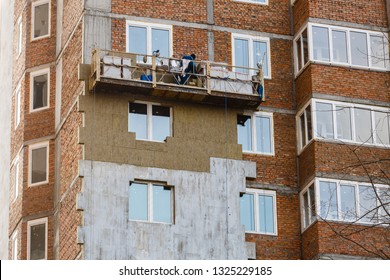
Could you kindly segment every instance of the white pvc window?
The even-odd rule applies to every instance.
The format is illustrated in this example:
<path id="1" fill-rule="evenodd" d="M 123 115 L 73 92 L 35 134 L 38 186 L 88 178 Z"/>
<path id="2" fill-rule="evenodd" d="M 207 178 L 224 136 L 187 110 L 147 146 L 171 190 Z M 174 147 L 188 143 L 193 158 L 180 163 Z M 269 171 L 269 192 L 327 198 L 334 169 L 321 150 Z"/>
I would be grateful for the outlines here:
<path id="1" fill-rule="evenodd" d="M 350 103 L 312 99 L 298 114 L 297 121 L 297 125 L 299 129 L 299 148 L 301 149 L 308 144 L 312 136 L 317 139 L 332 139 L 350 143 L 358 143 L 366 145 L 385 146 L 390 146 L 390 111 L 388 108 L 372 106 L 361 105 Z M 313 133 L 310 131 L 314 129 Z"/>
<path id="2" fill-rule="evenodd" d="M 11 246 L 12 253 L 11 260 L 18 260 L 18 232 L 16 231 L 12 234 L 11 241 Z"/>
<path id="3" fill-rule="evenodd" d="M 250 71 L 246 68 L 252 68 L 257 69 L 257 64 L 262 64 L 263 74 L 264 72 L 264 78 L 271 78 L 270 46 L 270 42 L 269 38 L 266 38 L 254 36 L 239 34 L 232 34 L 232 43 L 233 65 L 235 66 L 234 71 L 238 72 L 254 74 L 255 71 Z"/>
<path id="4" fill-rule="evenodd" d="M 241 144 L 244 152 L 265 154 L 272 155 L 274 154 L 273 127 L 273 115 L 269 113 L 260 112 L 262 113 L 256 113 L 249 115 L 237 115 L 237 126 L 238 144 Z"/>
<path id="5" fill-rule="evenodd" d="M 276 192 L 274 191 L 251 189 L 247 189 L 245 193 L 240 195 L 240 218 L 241 224 L 243 224 L 246 232 L 260 233 L 263 234 L 277 235 L 277 225 L 276 202 Z"/>
<path id="6" fill-rule="evenodd" d="M 21 115 L 21 86 L 19 85 L 16 90 L 15 97 L 15 120 L 14 124 L 15 128 L 19 126 Z"/>
<path id="7" fill-rule="evenodd" d="M 47 259 L 47 254 L 48 232 L 48 221 L 47 217 L 42 219 L 28 221 L 27 226 L 27 260 L 40 260 Z"/>
<path id="8" fill-rule="evenodd" d="M 390 208 L 389 202 L 390 190 L 390 186 L 382 185 L 374 185 L 350 181 L 326 179 L 318 178 L 301 192 L 302 226 L 304 230 L 317 219 L 321 220 L 351 222 L 361 224 L 373 224 L 388 223 L 388 216 L 385 209 Z"/>
<path id="9" fill-rule="evenodd" d="M 239 2 L 243 2 L 257 4 L 268 5 L 268 0 L 235 0 L 233 1 Z"/>
<path id="10" fill-rule="evenodd" d="M 141 140 L 148 140 L 161 142 L 165 141 L 167 137 L 171 136 L 171 108 L 166 106 L 162 106 L 158 104 L 144 103 L 129 103 L 128 130 L 130 132 L 134 132 L 136 135 L 136 139 Z"/>
<path id="11" fill-rule="evenodd" d="M 36 1 L 32 3 L 32 24 L 31 37 L 33 40 L 36 39 L 45 38 L 50 36 L 50 1 L 46 0 L 41 0 L 43 1 Z"/>
<path id="12" fill-rule="evenodd" d="M 173 223 L 173 188 L 164 185 L 152 183 L 131 182 L 129 189 L 129 220 L 163 223 Z"/>
<path id="13" fill-rule="evenodd" d="M 19 193 L 19 159 L 18 156 L 15 160 L 14 169 L 14 195 L 13 200 L 14 202 L 17 198 Z"/>
<path id="14" fill-rule="evenodd" d="M 49 68 L 30 73 L 30 112 L 33 112 L 45 109 L 49 107 L 50 102 L 49 97 L 50 99 L 50 72 Z"/>
<path id="15" fill-rule="evenodd" d="M 16 30 L 17 32 L 16 36 L 17 40 L 16 51 L 18 57 L 21 54 L 22 50 L 23 27 L 22 20 L 22 16 L 20 16 L 17 21 L 17 25 Z"/>
<path id="16" fill-rule="evenodd" d="M 126 46 L 126 51 L 132 53 L 144 55 L 152 55 L 153 52 L 159 50 L 160 56 L 163 57 L 171 57 L 173 53 L 172 38 L 172 25 L 165 25 L 132 21 L 127 21 Z M 138 57 L 138 62 L 142 62 L 142 57 Z"/>
<path id="17" fill-rule="evenodd" d="M 352 66 L 358 68 L 381 70 L 385 70 L 389 69 L 388 41 L 382 32 L 369 31 L 321 24 L 308 23 L 298 34 L 294 40 L 295 71 L 298 75 L 307 63 L 311 61 L 342 66 Z"/>
<path id="18" fill-rule="evenodd" d="M 49 179 L 49 169 L 48 171 L 49 163 L 49 142 L 43 142 L 45 143 L 40 143 L 29 146 L 29 186 L 33 186 L 48 183 Z"/>

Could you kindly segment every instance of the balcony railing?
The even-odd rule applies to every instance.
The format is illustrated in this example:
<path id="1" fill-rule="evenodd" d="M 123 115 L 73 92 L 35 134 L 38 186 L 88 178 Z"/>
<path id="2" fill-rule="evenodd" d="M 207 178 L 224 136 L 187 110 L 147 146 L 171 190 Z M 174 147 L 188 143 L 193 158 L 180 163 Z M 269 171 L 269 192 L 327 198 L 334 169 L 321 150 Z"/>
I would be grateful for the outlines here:
<path id="1" fill-rule="evenodd" d="M 90 90 L 99 82 L 103 80 L 112 79 L 127 81 L 131 81 L 151 86 L 153 88 L 160 86 L 169 86 L 170 88 L 203 91 L 209 95 L 220 93 L 230 93 L 236 95 L 243 95 L 255 97 L 261 102 L 265 100 L 263 82 L 263 74 L 261 69 L 256 69 L 244 67 L 236 67 L 222 63 L 211 62 L 162 57 L 154 55 L 145 55 L 95 49 L 92 53 L 91 73 L 89 82 Z"/>

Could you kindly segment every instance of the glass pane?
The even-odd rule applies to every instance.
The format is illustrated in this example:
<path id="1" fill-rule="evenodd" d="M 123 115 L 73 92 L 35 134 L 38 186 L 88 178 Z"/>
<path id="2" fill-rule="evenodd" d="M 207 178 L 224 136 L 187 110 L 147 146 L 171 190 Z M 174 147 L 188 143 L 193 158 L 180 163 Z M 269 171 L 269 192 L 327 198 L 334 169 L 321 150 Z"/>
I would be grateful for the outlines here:
<path id="1" fill-rule="evenodd" d="M 237 118 L 237 124 L 238 140 L 238 144 L 241 144 L 242 146 L 243 151 L 251 151 L 252 149 L 252 140 L 251 117 L 249 116 L 242 115 L 238 115 Z"/>
<path id="2" fill-rule="evenodd" d="M 338 219 L 337 206 L 337 190 L 336 183 L 331 182 L 327 182 L 321 181 L 320 184 L 320 214 L 323 219 Z"/>
<path id="3" fill-rule="evenodd" d="M 390 188 L 386 187 L 388 188 L 382 188 L 380 192 L 381 200 L 381 213 L 380 217 L 382 222 L 389 223 L 390 221 Z"/>
<path id="4" fill-rule="evenodd" d="M 255 231 L 254 210 L 254 195 L 252 194 L 243 194 L 240 198 L 240 217 L 241 225 L 242 223 L 245 227 L 245 231 Z"/>
<path id="5" fill-rule="evenodd" d="M 47 177 L 47 148 L 45 147 L 44 147 L 32 150 L 32 154 L 31 165 L 32 163 L 31 170 L 31 182 L 32 184 L 46 181 Z"/>
<path id="6" fill-rule="evenodd" d="M 351 123 L 351 117 L 350 108 L 346 107 L 336 106 L 336 114 L 337 134 L 337 138 L 340 139 L 348 140 L 352 140 Z"/>
<path id="7" fill-rule="evenodd" d="M 141 27 L 129 26 L 129 38 L 128 42 L 129 44 L 128 48 L 130 53 L 145 54 L 147 54 L 147 31 L 145 27 Z M 142 58 L 138 58 L 138 60 L 142 61 Z"/>
<path id="8" fill-rule="evenodd" d="M 49 31 L 49 5 L 48 3 L 37 6 L 35 6 L 34 11 L 34 38 L 36 38 L 42 36 L 48 35 Z"/>
<path id="9" fill-rule="evenodd" d="M 346 220 L 351 220 L 356 219 L 356 212 L 355 187 L 353 186 L 345 185 L 341 185 L 340 187 L 340 191 L 341 211 L 341 219 Z"/>
<path id="10" fill-rule="evenodd" d="M 368 58 L 367 41 L 367 37 L 366 33 L 354 32 L 351 31 L 350 33 L 351 49 L 352 65 L 368 66 Z"/>
<path id="11" fill-rule="evenodd" d="M 37 76 L 33 78 L 33 109 L 36 109 L 40 108 L 48 106 L 47 105 L 48 93 L 48 89 L 47 85 L 48 75 L 46 74 L 42 74 L 44 75 Z"/>
<path id="12" fill-rule="evenodd" d="M 259 195 L 258 200 L 259 198 L 259 208 L 260 228 L 260 232 L 267 233 L 275 233 L 275 229 L 274 222 L 275 218 L 273 202 L 273 196 Z"/>
<path id="13" fill-rule="evenodd" d="M 306 145 L 307 141 L 306 136 L 305 119 L 305 117 L 303 113 L 300 117 L 300 130 L 301 146 L 304 147 Z"/>
<path id="14" fill-rule="evenodd" d="M 387 113 L 381 112 L 374 112 L 375 116 L 375 123 L 376 143 L 378 144 L 382 144 L 389 145 L 390 143 L 390 138 L 389 140 L 390 135 L 389 130 L 389 116 Z"/>
<path id="15" fill-rule="evenodd" d="M 129 108 L 129 109 L 128 132 L 135 132 L 136 134 L 136 139 L 147 139 L 148 132 L 147 123 L 147 105 L 145 104 L 134 103 L 130 103 Z"/>
<path id="16" fill-rule="evenodd" d="M 346 32 L 333 30 L 332 32 L 333 48 L 333 61 L 337 62 L 348 63 L 347 45 L 347 41 Z"/>
<path id="17" fill-rule="evenodd" d="M 172 207 L 171 194 L 172 190 L 171 188 L 159 185 L 153 185 L 153 221 L 157 222 L 172 223 Z"/>
<path id="18" fill-rule="evenodd" d="M 308 189 L 308 190 L 310 201 L 309 208 L 310 206 L 310 221 L 311 223 L 315 221 L 317 216 L 316 213 L 315 198 L 314 185 L 311 185 Z"/>
<path id="19" fill-rule="evenodd" d="M 309 224 L 310 226 L 310 209 L 308 199 L 308 192 L 304 192 L 306 193 L 303 195 L 304 219 L 304 225 L 305 229 Z"/>
<path id="20" fill-rule="evenodd" d="M 270 118 L 266 117 L 256 117 L 256 137 L 257 151 L 263 153 L 272 153 L 271 136 L 271 122 Z"/>
<path id="21" fill-rule="evenodd" d="M 170 136 L 170 108 L 161 106 L 153 105 L 152 108 L 152 129 L 153 127 L 152 135 L 152 139 L 158 141 L 163 141 L 167 138 L 166 137 Z"/>
<path id="22" fill-rule="evenodd" d="M 376 67 L 385 68 L 385 64 L 386 60 L 385 55 L 385 42 L 383 37 L 381 36 L 375 36 L 371 35 L 370 38 L 371 50 L 370 54 L 371 60 L 371 66 Z"/>
<path id="23" fill-rule="evenodd" d="M 302 62 L 301 44 L 301 38 L 298 38 L 296 42 L 296 47 L 297 59 L 298 67 L 298 71 L 303 67 Z"/>
<path id="24" fill-rule="evenodd" d="M 332 104 L 323 103 L 317 102 L 316 105 L 317 128 L 316 132 L 316 136 L 322 138 L 326 138 L 330 139 L 334 138 L 333 129 L 333 115 Z"/>
<path id="25" fill-rule="evenodd" d="M 330 60 L 329 49 L 329 43 L 328 28 L 314 26 L 312 27 L 313 39 L 313 56 L 314 60 L 328 61 Z"/>
<path id="26" fill-rule="evenodd" d="M 134 182 L 130 184 L 129 193 L 129 219 L 134 220 L 138 220 L 147 221 L 148 219 L 148 186 L 147 184 L 135 183 Z"/>
<path id="27" fill-rule="evenodd" d="M 374 190 L 372 186 L 359 186 L 359 197 L 360 201 L 359 203 L 360 215 L 361 221 L 366 222 L 373 222 L 373 223 L 377 222 L 377 197 Z"/>
<path id="28" fill-rule="evenodd" d="M 32 260 L 36 260 L 45 259 L 46 241 L 46 225 L 44 224 L 38 224 L 40 225 L 35 225 L 30 227 L 30 259 Z"/>
<path id="29" fill-rule="evenodd" d="M 234 53 L 235 62 L 235 66 L 238 66 L 249 67 L 249 57 L 248 42 L 247 40 L 239 39 L 234 39 L 235 55 Z M 237 69 L 238 72 L 248 73 L 248 69 L 238 68 Z"/>
<path id="30" fill-rule="evenodd" d="M 308 49 L 308 42 L 307 33 L 307 29 L 305 29 L 302 33 L 302 37 L 303 51 L 304 65 L 308 62 L 309 58 L 307 57 L 309 56 Z"/>
<path id="31" fill-rule="evenodd" d="M 307 125 L 307 135 L 308 133 L 307 138 L 309 142 L 312 138 L 312 126 L 311 109 L 311 105 L 308 105 L 305 110 Z"/>
<path id="32" fill-rule="evenodd" d="M 258 63 L 262 63 L 264 76 L 268 76 L 268 62 L 267 47 L 267 43 L 254 41 L 253 44 L 253 53 L 254 51 L 253 57 L 254 59 L 253 64 L 253 68 L 256 68 Z"/>
<path id="33" fill-rule="evenodd" d="M 152 29 L 152 51 L 156 51 L 159 50 L 160 54 L 160 56 L 165 57 L 170 57 L 169 48 L 170 43 L 169 40 L 169 32 L 168 30 L 156 29 Z"/>
<path id="34" fill-rule="evenodd" d="M 355 114 L 355 126 L 356 140 L 357 142 L 368 143 L 373 143 L 372 130 L 371 114 L 370 110 L 368 110 L 356 108 L 354 112 Z"/>

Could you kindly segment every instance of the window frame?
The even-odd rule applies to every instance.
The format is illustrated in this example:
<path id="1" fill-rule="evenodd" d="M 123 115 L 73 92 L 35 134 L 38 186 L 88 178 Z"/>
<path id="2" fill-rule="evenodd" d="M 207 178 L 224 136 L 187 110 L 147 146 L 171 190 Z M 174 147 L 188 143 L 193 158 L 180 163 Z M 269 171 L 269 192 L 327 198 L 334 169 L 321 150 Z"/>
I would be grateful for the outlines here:
<path id="1" fill-rule="evenodd" d="M 31 240 L 31 227 L 34 226 L 38 225 L 45 224 L 45 256 L 43 260 L 47 260 L 48 250 L 48 218 L 46 217 L 44 218 L 42 218 L 28 221 L 27 224 L 27 260 L 30 260 Z"/>
<path id="2" fill-rule="evenodd" d="M 154 182 L 139 180 L 134 180 L 129 182 L 129 186 L 128 189 L 129 193 L 128 212 L 128 221 L 135 222 L 141 222 L 158 224 L 173 225 L 175 222 L 175 200 L 174 187 L 170 186 L 163 182 Z M 130 188 L 132 183 L 134 183 L 146 185 L 147 191 L 147 220 L 143 220 L 131 219 L 130 216 L 130 209 L 129 205 L 130 199 Z M 165 187 L 170 189 L 170 209 L 171 221 L 169 222 L 156 221 L 154 220 L 153 209 L 153 204 L 154 200 L 153 189 L 154 186 L 160 186 Z"/>
<path id="3" fill-rule="evenodd" d="M 19 180 L 20 172 L 19 161 L 19 157 L 18 155 L 15 159 L 14 166 L 14 186 L 13 184 L 14 191 L 14 195 L 12 201 L 14 203 L 19 195 Z"/>
<path id="4" fill-rule="evenodd" d="M 235 2 L 240 2 L 253 4 L 262 5 L 268 5 L 268 1 L 270 0 L 264 0 L 264 2 L 258 2 L 254 0 L 232 0 Z"/>
<path id="5" fill-rule="evenodd" d="M 266 235 L 277 236 L 278 234 L 277 220 L 277 216 L 276 191 L 270 190 L 258 189 L 250 188 L 246 188 L 246 189 L 245 193 L 242 193 L 242 195 L 247 194 L 252 194 L 254 198 L 253 204 L 254 206 L 254 218 L 255 230 L 253 231 L 249 231 L 245 230 L 245 233 Z M 259 196 L 266 196 L 270 196 L 272 197 L 273 205 L 273 219 L 274 231 L 273 233 L 265 232 L 261 232 L 260 229 L 260 223 L 259 210 L 260 212 L 259 197 Z M 241 225 L 244 227 L 243 223 Z"/>
<path id="6" fill-rule="evenodd" d="M 152 55 L 153 51 L 152 46 L 152 29 L 158 29 L 167 30 L 169 35 L 169 53 L 168 57 L 174 56 L 173 55 L 173 34 L 172 29 L 173 29 L 172 25 L 161 24 L 155 23 L 151 23 L 138 21 L 126 20 L 126 52 L 130 52 L 129 47 L 130 40 L 129 29 L 130 26 L 147 28 L 146 29 L 146 47 L 147 51 L 146 55 Z M 151 59 L 149 57 L 148 59 L 148 63 L 151 63 Z M 141 61 L 136 61 L 139 63 L 144 63 Z"/>
<path id="7" fill-rule="evenodd" d="M 30 73 L 30 113 L 37 112 L 50 108 L 50 68 L 43 68 L 45 69 L 38 70 Z M 34 78 L 38 76 L 44 75 L 47 74 L 47 105 L 36 109 L 33 108 L 34 92 Z"/>
<path id="8" fill-rule="evenodd" d="M 326 178 L 322 178 L 316 177 L 309 183 L 304 187 L 300 193 L 301 223 L 301 232 L 303 232 L 307 229 L 313 224 L 317 221 L 321 221 L 322 219 L 333 222 L 352 223 L 358 225 L 373 225 L 381 223 L 379 220 L 381 216 L 383 211 L 382 207 L 376 206 L 378 207 L 377 214 L 378 212 L 378 222 L 369 222 L 362 220 L 360 204 L 360 187 L 368 187 L 373 188 L 372 184 L 366 182 L 362 182 L 345 180 L 341 180 Z M 337 196 L 336 200 L 337 204 L 337 218 L 327 218 L 325 219 L 321 217 L 321 211 L 320 182 L 327 182 L 336 184 L 336 192 Z M 350 219 L 342 218 L 341 203 L 341 199 L 340 190 L 342 185 L 346 186 L 345 185 L 354 187 L 355 193 L 355 200 L 356 218 Z M 315 208 L 316 218 L 314 219 L 309 218 L 309 223 L 307 226 L 305 223 L 304 196 L 312 185 L 314 185 L 315 203 Z M 381 184 L 374 184 L 376 191 L 379 195 L 386 188 L 390 193 L 390 186 Z M 377 206 L 379 199 L 380 198 L 376 197 Z M 309 216 L 311 218 L 311 212 Z"/>
<path id="9" fill-rule="evenodd" d="M 17 47 L 16 49 L 17 57 L 18 59 L 22 52 L 22 43 L 23 33 L 23 29 L 22 14 L 17 20 Z"/>
<path id="10" fill-rule="evenodd" d="M 12 254 L 11 260 L 18 260 L 18 232 L 19 231 L 15 230 L 11 237 L 12 251 L 11 250 Z"/>
<path id="11" fill-rule="evenodd" d="M 15 129 L 19 126 L 21 117 L 21 84 L 18 84 L 18 85 L 15 92 L 15 110 L 14 123 L 14 127 Z"/>
<path id="12" fill-rule="evenodd" d="M 49 150 L 50 146 L 49 141 L 45 141 L 45 142 L 36 143 L 29 146 L 29 152 L 28 171 L 28 186 L 31 187 L 37 186 L 49 183 Z M 32 181 L 32 154 L 33 150 L 34 150 L 46 147 L 46 180 L 44 181 L 34 183 L 30 182 Z"/>
<path id="13" fill-rule="evenodd" d="M 274 135 L 274 130 L 273 113 L 271 112 L 244 112 L 243 114 L 239 114 L 236 116 L 240 115 L 247 116 L 251 117 L 250 121 L 251 125 L 251 136 L 252 150 L 244 150 L 242 147 L 242 152 L 248 154 L 257 154 L 262 155 L 275 156 Z M 268 118 L 270 121 L 270 133 L 269 137 L 270 137 L 271 152 L 269 153 L 265 152 L 257 151 L 257 147 L 256 128 L 257 117 Z M 237 131 L 237 144 L 238 142 L 238 129 Z"/>
<path id="14" fill-rule="evenodd" d="M 234 44 L 235 39 L 240 39 L 247 40 L 248 42 L 248 57 L 249 63 L 248 68 L 252 68 L 257 69 L 257 65 L 253 65 L 254 61 L 253 56 L 253 42 L 256 41 L 264 43 L 266 43 L 267 49 L 267 62 L 268 72 L 266 76 L 264 72 L 264 79 L 268 79 L 268 80 L 272 79 L 271 59 L 271 55 L 270 38 L 266 37 L 256 36 L 244 34 L 236 33 L 232 33 L 231 35 L 232 57 L 233 71 L 236 71 L 236 68 L 240 69 L 237 65 L 236 67 L 235 58 L 235 42 Z M 255 75 L 256 70 L 250 70 L 249 73 L 251 75 Z"/>
<path id="15" fill-rule="evenodd" d="M 167 138 L 169 137 L 173 137 L 173 109 L 171 106 L 163 105 L 159 103 L 149 102 L 138 101 L 134 101 L 132 102 L 128 102 L 128 132 L 130 133 L 134 133 L 135 135 L 135 139 L 139 141 L 145 141 L 161 143 L 165 143 Z M 131 103 L 136 104 L 142 104 L 147 105 L 147 115 L 146 113 L 147 121 L 147 129 L 146 127 L 147 135 L 147 139 L 137 138 L 136 132 L 134 132 L 130 131 L 130 122 L 129 118 L 130 112 L 130 105 Z M 155 140 L 151 137 L 153 137 L 153 106 L 158 106 L 165 107 L 169 108 L 170 112 L 169 123 L 169 134 L 163 141 Z"/>
<path id="16" fill-rule="evenodd" d="M 293 41 L 294 52 L 295 76 L 296 77 L 304 70 L 309 63 L 321 64 L 348 67 L 359 69 L 367 69 L 377 71 L 390 71 L 389 53 L 385 51 L 389 49 L 389 44 L 382 32 L 359 29 L 339 26 L 316 23 L 309 22 L 302 27 L 294 38 Z M 352 63 L 352 58 L 351 39 L 350 32 L 365 33 L 367 41 L 368 59 L 368 66 L 357 65 Z M 313 52 L 313 27 L 320 27 L 328 29 L 329 55 L 329 61 L 314 59 Z M 333 38 L 332 33 L 333 31 L 346 32 L 346 47 L 348 62 L 339 62 L 334 60 L 333 53 Z M 371 50 L 371 36 L 378 36 L 384 38 L 384 43 L 385 55 L 384 59 L 385 63 L 385 67 L 380 67 L 373 65 Z M 308 52 L 309 57 L 308 62 L 299 69 L 297 50 L 298 52 L 297 42 L 306 28 L 307 32 L 308 38 Z"/>
<path id="17" fill-rule="evenodd" d="M 33 41 L 50 37 L 51 29 L 51 5 L 50 0 L 38 0 L 40 1 L 35 1 L 31 3 L 31 41 Z M 35 17 L 35 7 L 46 4 L 47 2 L 48 6 L 48 34 L 43 35 L 38 37 L 34 37 Z"/>
<path id="18" fill-rule="evenodd" d="M 384 144 L 378 142 L 377 138 L 376 121 L 375 117 L 377 113 L 384 113 L 389 115 L 388 126 L 390 132 L 390 109 L 385 107 L 374 106 L 355 103 L 328 100 L 324 99 L 313 98 L 304 105 L 298 112 L 296 119 L 298 129 L 297 133 L 298 141 L 298 148 L 300 152 L 315 139 L 317 140 L 333 142 L 341 142 L 349 144 L 357 144 L 365 146 L 372 146 L 377 147 L 390 148 L 390 144 Z M 321 137 L 318 133 L 317 127 L 318 123 L 317 108 L 318 103 L 328 104 L 332 106 L 332 126 L 333 138 Z M 356 109 L 370 110 L 372 142 L 362 142 L 357 140 L 355 113 Z M 336 109 L 337 106 L 341 107 L 350 108 L 351 140 L 340 138 L 337 134 L 337 126 L 338 120 L 336 114 L 337 110 Z M 311 106 L 312 126 L 312 139 L 304 145 L 302 141 L 300 132 L 301 130 L 301 126 L 299 117 L 305 112 L 308 106 Z M 389 143 L 390 143 L 390 134 L 389 136 Z M 307 122 L 304 123 L 307 127 Z"/>

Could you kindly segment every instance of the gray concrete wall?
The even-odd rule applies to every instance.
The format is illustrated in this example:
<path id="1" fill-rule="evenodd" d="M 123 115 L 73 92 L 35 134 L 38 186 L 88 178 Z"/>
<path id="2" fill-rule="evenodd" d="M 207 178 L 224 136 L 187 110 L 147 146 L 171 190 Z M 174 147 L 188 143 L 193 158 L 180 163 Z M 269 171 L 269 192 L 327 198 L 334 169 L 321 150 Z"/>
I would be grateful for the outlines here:
<path id="1" fill-rule="evenodd" d="M 244 227 L 240 224 L 239 213 L 239 192 L 245 192 L 246 177 L 256 177 L 256 164 L 251 162 L 210 158 L 210 172 L 197 172 L 141 167 L 131 165 L 90 161 L 80 161 L 80 176 L 84 176 L 84 185 L 83 192 L 78 195 L 77 205 L 78 209 L 83 210 L 84 224 L 79 230 L 79 242 L 84 244 L 84 259 L 248 259 L 247 246 L 245 239 Z M 128 199 L 129 183 L 135 179 L 153 181 L 162 181 L 174 187 L 174 203 L 175 207 L 174 224 L 165 224 L 128 221 Z"/>
<path id="2" fill-rule="evenodd" d="M 9 0 L 1 0 L 0 5 L 0 105 L 1 103 L 0 110 L 0 259 L 8 259 L 8 236 L 9 214 L 9 187 L 10 181 L 9 177 L 10 163 L 10 139 L 12 95 L 12 71 L 9 70 L 12 68 L 13 50 L 12 44 L 13 40 L 13 1 Z"/>

